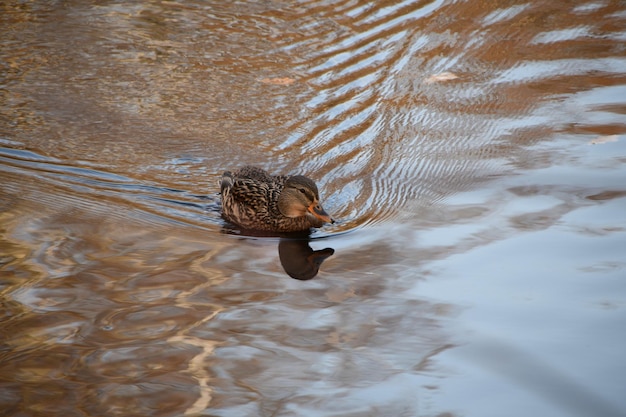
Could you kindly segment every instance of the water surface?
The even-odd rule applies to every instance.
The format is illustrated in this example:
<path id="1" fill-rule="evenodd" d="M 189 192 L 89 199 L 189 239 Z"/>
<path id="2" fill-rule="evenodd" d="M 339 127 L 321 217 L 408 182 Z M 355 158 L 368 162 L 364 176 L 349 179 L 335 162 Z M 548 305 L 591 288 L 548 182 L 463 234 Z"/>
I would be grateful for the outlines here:
<path id="1" fill-rule="evenodd" d="M 626 284 L 626 9 L 620 1 L 577 2 L 343 1 L 237 2 L 8 2 L 0 6 L 0 297 L 0 406 L 8 415 L 191 416 L 616 416 L 625 414 Z M 221 172 L 251 163 L 275 173 L 304 173 L 317 181 L 325 208 L 339 221 L 314 232 L 307 241 L 245 235 L 219 217 L 218 181 Z"/>

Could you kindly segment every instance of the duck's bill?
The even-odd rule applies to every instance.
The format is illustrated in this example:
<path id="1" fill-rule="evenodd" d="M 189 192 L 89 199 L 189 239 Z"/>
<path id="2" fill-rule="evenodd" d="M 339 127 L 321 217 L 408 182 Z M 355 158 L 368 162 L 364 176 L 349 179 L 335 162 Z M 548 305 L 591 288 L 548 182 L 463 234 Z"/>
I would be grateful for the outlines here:
<path id="1" fill-rule="evenodd" d="M 309 206 L 308 211 L 316 217 L 324 222 L 329 223 L 334 223 L 334 221 L 330 215 L 325 211 L 319 203 L 314 203 Z"/>

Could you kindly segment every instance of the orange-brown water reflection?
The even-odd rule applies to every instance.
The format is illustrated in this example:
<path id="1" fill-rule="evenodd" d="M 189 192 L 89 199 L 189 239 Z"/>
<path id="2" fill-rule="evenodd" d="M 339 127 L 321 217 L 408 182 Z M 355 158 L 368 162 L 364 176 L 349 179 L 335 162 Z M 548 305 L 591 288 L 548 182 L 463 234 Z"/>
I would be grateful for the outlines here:
<path id="1" fill-rule="evenodd" d="M 365 1 L 279 2 L 69 2 L 63 4 L 6 2 L 0 5 L 0 296 L 0 407 L 10 415 L 210 415 L 231 416 L 491 415 L 619 415 L 626 407 L 621 393 L 624 307 L 625 184 L 625 10 L 623 2 L 369 2 Z M 244 164 L 253 164 L 277 173 L 303 173 L 317 181 L 327 210 L 340 220 L 301 240 L 249 237 L 232 230 L 219 216 L 218 177 Z"/>

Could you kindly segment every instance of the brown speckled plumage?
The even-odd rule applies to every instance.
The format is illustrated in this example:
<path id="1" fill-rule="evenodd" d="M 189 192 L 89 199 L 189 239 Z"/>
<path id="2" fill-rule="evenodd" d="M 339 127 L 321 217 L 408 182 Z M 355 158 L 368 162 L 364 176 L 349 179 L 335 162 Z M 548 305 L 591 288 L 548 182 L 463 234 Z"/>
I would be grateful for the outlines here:
<path id="1" fill-rule="evenodd" d="M 273 176 L 259 168 L 246 166 L 235 172 L 225 172 L 221 179 L 222 214 L 225 219 L 245 229 L 275 232 L 291 232 L 308 230 L 313 227 L 321 227 L 324 223 L 333 221 L 319 204 L 319 196 L 317 188 L 314 182 L 305 176 Z"/>

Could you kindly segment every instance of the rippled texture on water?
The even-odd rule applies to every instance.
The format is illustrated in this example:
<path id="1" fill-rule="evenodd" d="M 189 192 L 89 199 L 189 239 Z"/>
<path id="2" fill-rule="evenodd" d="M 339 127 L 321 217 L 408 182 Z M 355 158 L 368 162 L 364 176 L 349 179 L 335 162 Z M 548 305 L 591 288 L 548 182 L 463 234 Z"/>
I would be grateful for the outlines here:
<path id="1" fill-rule="evenodd" d="M 170 416 L 485 416 L 613 416 L 624 415 L 626 295 L 626 8 L 623 2 L 336 1 L 3 2 L 0 6 L 0 350 L 0 408 L 9 415 Z M 222 171 L 253 163 L 274 173 L 301 173 L 316 179 L 325 209 L 339 221 L 314 232 L 308 240 L 245 236 L 221 219 L 217 184 Z"/>

